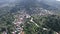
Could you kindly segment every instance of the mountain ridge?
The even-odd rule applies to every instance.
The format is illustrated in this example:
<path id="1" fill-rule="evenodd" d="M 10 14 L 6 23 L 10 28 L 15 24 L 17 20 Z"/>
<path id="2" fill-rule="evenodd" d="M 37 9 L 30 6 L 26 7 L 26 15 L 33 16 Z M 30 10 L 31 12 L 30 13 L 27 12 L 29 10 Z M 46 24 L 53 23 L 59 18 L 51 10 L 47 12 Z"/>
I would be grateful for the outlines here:
<path id="1" fill-rule="evenodd" d="M 14 1 L 16 2 L 10 3 L 11 4 L 0 9 L 0 13 L 2 10 L 2 13 L 6 12 L 6 13 L 10 12 L 11 13 L 17 13 L 19 10 L 21 13 L 21 10 L 25 10 L 22 12 L 26 11 L 25 12 L 30 15 L 35 14 L 39 14 L 43 9 L 43 13 L 46 9 L 48 11 L 56 14 L 57 13 L 55 12 L 59 13 L 58 7 L 57 9 L 55 6 L 53 6 L 49 5 L 41 1 L 39 2 L 36 0 L 32 0 L 28 1 L 30 0 L 24 0 L 26 1 L 22 0 L 21 1 L 19 0 Z M 41 11 L 40 8 L 43 8 Z M 18 3 L 18 1 L 19 1 L 19 2 Z M 48 12 L 47 13 L 48 15 Z M 58 11 L 58 12 L 57 12 L 57 11 Z"/>

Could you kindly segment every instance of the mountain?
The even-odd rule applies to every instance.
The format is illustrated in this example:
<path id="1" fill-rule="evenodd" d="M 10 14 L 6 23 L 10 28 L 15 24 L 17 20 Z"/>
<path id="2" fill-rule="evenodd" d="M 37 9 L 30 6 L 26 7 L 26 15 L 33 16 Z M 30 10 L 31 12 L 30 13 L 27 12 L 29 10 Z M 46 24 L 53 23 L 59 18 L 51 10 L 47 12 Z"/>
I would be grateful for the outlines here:
<path id="1" fill-rule="evenodd" d="M 39 13 L 40 11 L 35 9 L 43 8 L 43 9 L 49 10 L 49 11 L 56 12 L 58 11 L 58 8 L 55 7 L 55 6 L 51 6 L 51 5 L 49 5 L 44 2 L 44 0 L 39 0 L 38 2 L 37 0 L 22 0 L 22 1 L 16 3 L 16 6 L 12 9 L 11 12 L 14 12 L 15 11 L 16 12 L 17 10 L 20 10 L 20 9 L 25 9 L 25 10 L 28 14 L 33 14 L 38 12 Z M 30 10 L 33 9 L 33 10 Z M 18 9 L 16 10 L 16 9 Z M 14 9 L 14 10 L 13 9 Z M 35 11 L 34 11 L 35 10 Z M 39 12 L 38 12 L 39 11 Z"/>
<path id="2" fill-rule="evenodd" d="M 53 2 L 52 0 L 49 0 L 49 1 L 48 0 L 14 0 L 14 1 L 11 0 L 9 1 L 7 0 L 9 3 L 7 3 L 7 6 L 5 6 L 4 5 L 2 7 L 0 7 L 0 15 L 7 14 L 7 13 L 17 13 L 17 12 L 23 12 L 29 14 L 29 15 L 32 15 L 32 14 L 39 14 L 42 13 L 45 14 L 46 13 L 46 14 L 52 14 L 53 12 L 54 14 L 59 13 L 60 10 L 59 10 L 59 8 L 53 5 L 53 3 L 51 3 L 51 1 Z M 58 1 L 54 1 L 54 3 Z M 46 13 L 47 12 L 47 13 Z"/>
<path id="3" fill-rule="evenodd" d="M 60 4 L 60 1 L 56 0 L 43 0 L 40 2 L 42 2 L 48 5 L 53 6 L 59 9 L 60 11 L 60 6 L 59 8 Z"/>
<path id="4" fill-rule="evenodd" d="M 14 3 L 16 1 L 14 0 L 0 0 L 0 8 L 3 7 L 7 6 L 11 3 Z"/>

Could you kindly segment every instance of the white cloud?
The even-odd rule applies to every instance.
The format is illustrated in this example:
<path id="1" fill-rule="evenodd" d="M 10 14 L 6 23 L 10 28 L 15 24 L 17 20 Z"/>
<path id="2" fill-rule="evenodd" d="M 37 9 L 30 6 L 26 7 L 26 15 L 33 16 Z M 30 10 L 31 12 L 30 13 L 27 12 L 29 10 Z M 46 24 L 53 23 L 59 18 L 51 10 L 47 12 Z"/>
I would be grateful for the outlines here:
<path id="1" fill-rule="evenodd" d="M 56 0 L 56 1 L 60 1 L 60 0 Z"/>

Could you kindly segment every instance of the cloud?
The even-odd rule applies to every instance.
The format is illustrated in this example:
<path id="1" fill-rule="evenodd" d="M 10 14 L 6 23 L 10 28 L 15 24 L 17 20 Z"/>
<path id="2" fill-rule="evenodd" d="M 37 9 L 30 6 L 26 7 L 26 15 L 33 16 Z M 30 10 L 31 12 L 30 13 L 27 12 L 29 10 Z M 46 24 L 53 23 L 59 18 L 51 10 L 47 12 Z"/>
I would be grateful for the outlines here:
<path id="1" fill-rule="evenodd" d="M 60 0 L 56 0 L 56 1 L 60 1 Z"/>

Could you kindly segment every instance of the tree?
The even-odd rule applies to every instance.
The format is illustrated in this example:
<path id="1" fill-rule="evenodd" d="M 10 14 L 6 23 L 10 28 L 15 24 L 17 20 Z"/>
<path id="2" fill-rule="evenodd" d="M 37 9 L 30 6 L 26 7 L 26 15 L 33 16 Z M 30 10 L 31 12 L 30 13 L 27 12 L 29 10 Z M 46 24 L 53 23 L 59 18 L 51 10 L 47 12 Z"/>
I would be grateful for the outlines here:
<path id="1" fill-rule="evenodd" d="M 37 15 L 32 17 L 35 18 L 33 20 L 35 23 L 39 25 L 40 31 L 38 30 L 40 33 L 45 34 L 53 34 L 55 32 L 51 30 L 44 27 L 43 28 L 44 23 L 42 22 L 46 19 L 43 17 L 48 17 L 46 15 L 42 15 L 42 16 Z"/>
<path id="2" fill-rule="evenodd" d="M 40 19 L 42 19 L 43 27 L 48 28 L 46 29 L 50 29 L 54 31 L 55 31 L 60 34 L 60 16 L 56 15 L 46 15 L 48 16 L 44 16 Z"/>
<path id="3" fill-rule="evenodd" d="M 6 15 L 1 17 L 0 20 L 0 27 L 1 31 L 5 31 L 9 33 L 10 34 L 13 29 L 14 31 L 14 26 L 12 22 L 14 21 L 14 19 L 13 15 L 9 13 L 9 14 Z"/>
<path id="4" fill-rule="evenodd" d="M 24 23 L 24 31 L 25 31 L 25 34 L 53 34 L 55 32 L 47 28 L 46 28 L 47 30 L 43 30 L 43 28 L 45 28 L 45 26 L 46 25 L 44 21 L 48 19 L 45 19 L 47 16 L 32 16 L 31 18 L 26 19 L 26 22 Z M 33 18 L 34 23 L 30 21 L 32 17 Z M 39 26 L 37 27 L 37 25 Z M 36 25 L 36 24 L 38 24 Z M 44 22 L 44 23 L 43 23 Z M 44 27 L 43 27 L 44 26 Z"/>
<path id="5" fill-rule="evenodd" d="M 26 19 L 26 22 L 24 24 L 24 28 L 25 34 L 36 34 L 41 33 L 39 32 L 40 28 L 36 26 L 33 22 L 30 21 L 30 18 Z"/>

